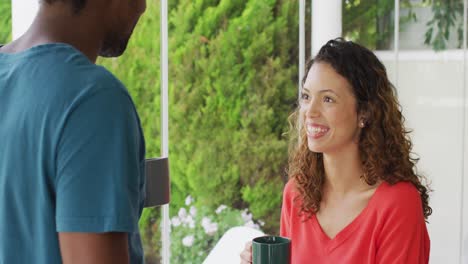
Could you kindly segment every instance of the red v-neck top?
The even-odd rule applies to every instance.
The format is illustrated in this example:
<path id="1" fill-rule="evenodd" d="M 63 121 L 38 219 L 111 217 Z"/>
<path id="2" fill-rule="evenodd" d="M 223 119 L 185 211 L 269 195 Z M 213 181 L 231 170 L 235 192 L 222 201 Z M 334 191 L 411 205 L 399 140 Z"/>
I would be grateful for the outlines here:
<path id="1" fill-rule="evenodd" d="M 401 182 L 391 186 L 385 182 L 379 185 L 363 211 L 349 224 L 332 239 L 324 233 L 315 215 L 308 219 L 303 216 L 299 216 L 299 208 L 294 200 L 297 194 L 293 181 L 289 181 L 284 188 L 281 218 L 281 228 L 280 235 L 291 238 L 291 264 L 334 264 L 338 263 L 353 264 L 424 264 L 428 263 L 430 247 L 430 242 L 424 218 L 420 196 L 418 191 L 411 183 Z"/>

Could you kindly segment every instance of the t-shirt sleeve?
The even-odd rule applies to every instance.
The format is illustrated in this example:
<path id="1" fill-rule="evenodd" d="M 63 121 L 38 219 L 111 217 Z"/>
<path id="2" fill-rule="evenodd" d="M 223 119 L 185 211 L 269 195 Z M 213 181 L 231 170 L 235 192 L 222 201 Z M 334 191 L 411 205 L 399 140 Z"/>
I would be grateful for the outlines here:
<path id="1" fill-rule="evenodd" d="M 293 199 L 294 199 L 292 191 L 293 186 L 293 182 L 291 179 L 285 186 L 283 192 L 283 197 L 281 214 L 280 229 L 280 234 L 281 236 L 291 238 L 291 218 L 293 206 Z"/>
<path id="2" fill-rule="evenodd" d="M 427 264 L 429 257 L 430 243 L 424 218 L 420 196 L 418 191 L 409 183 L 403 183 L 398 186 L 399 190 L 397 194 L 392 194 L 398 197 L 393 204 L 389 207 L 384 216 L 386 222 L 383 226 L 379 237 L 377 246 L 376 263 L 387 264 L 404 264 L 408 263 L 421 264 Z"/>
<path id="3" fill-rule="evenodd" d="M 123 90 L 109 88 L 100 90 L 76 103 L 70 111 L 64 124 L 57 147 L 56 166 L 56 228 L 58 232 L 138 232 L 138 221 L 144 197 L 144 152 L 143 139 L 137 115 L 130 97 Z"/>

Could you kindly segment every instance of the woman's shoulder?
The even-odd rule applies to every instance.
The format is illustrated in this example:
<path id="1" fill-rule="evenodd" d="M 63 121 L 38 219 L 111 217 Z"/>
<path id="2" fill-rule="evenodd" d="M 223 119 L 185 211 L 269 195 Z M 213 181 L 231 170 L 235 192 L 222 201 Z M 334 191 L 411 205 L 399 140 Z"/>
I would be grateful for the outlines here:
<path id="1" fill-rule="evenodd" d="M 419 196 L 419 193 L 415 186 L 410 182 L 405 181 L 401 181 L 393 184 L 383 181 L 379 187 L 381 195 L 397 196 L 403 199 L 403 198 L 407 198 L 409 196 Z"/>
<path id="2" fill-rule="evenodd" d="M 289 179 L 285 185 L 283 189 L 283 199 L 285 199 L 289 200 L 294 197 L 296 196 L 296 187 L 295 180 L 293 179 Z"/>
<path id="3" fill-rule="evenodd" d="M 286 205 L 291 206 L 294 204 L 296 204 L 300 203 L 301 198 L 300 200 L 299 191 L 298 193 L 296 182 L 294 178 L 290 178 L 283 188 L 283 201 Z"/>
<path id="4" fill-rule="evenodd" d="M 419 192 L 415 186 L 412 183 L 403 181 L 392 184 L 386 182 L 382 182 L 374 195 L 374 204 L 378 207 L 380 211 L 393 212 L 422 212 L 422 206 L 421 197 Z"/>
<path id="5" fill-rule="evenodd" d="M 285 185 L 284 188 L 283 192 L 288 193 L 294 192 L 295 186 L 295 180 L 292 178 L 288 180 Z"/>
<path id="6" fill-rule="evenodd" d="M 295 219 L 297 218 L 297 219 L 301 218 L 302 220 L 301 211 L 302 201 L 303 201 L 298 189 L 297 188 L 297 184 L 295 179 L 294 178 L 290 178 L 286 183 L 283 190 L 282 209 L 282 215 L 287 215 Z"/>

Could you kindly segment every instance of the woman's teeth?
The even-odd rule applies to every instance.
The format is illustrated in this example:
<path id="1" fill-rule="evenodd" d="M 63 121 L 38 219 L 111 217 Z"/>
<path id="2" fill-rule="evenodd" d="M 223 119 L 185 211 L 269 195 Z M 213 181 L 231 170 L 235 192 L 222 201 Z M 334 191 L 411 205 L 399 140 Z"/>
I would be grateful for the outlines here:
<path id="1" fill-rule="evenodd" d="M 307 126 L 307 130 L 309 133 L 313 133 L 315 134 L 320 133 L 324 133 L 328 131 L 328 129 L 327 128 L 313 127 L 309 126 L 308 128 Z"/>

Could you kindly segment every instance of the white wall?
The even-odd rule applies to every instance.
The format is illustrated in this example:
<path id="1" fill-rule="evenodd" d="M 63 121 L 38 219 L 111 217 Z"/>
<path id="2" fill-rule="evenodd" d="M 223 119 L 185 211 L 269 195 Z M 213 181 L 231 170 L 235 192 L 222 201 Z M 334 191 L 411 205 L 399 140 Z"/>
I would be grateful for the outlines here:
<path id="1" fill-rule="evenodd" d="M 464 89 L 465 99 L 464 112 L 465 110 L 464 118 L 465 116 L 464 125 L 464 162 L 464 175 L 462 175 L 464 180 L 463 193 L 463 206 L 462 210 L 463 214 L 463 235 L 462 233 L 463 240 L 462 245 L 463 253 L 462 255 L 463 259 L 462 264 L 468 264 L 468 52 L 465 50 L 463 58 L 465 58 L 464 63 L 465 72 L 464 73 Z"/>
<path id="2" fill-rule="evenodd" d="M 468 239 L 467 210 L 468 202 L 466 193 L 468 189 L 467 172 L 463 167 L 467 162 L 467 156 L 463 157 L 463 152 L 467 153 L 467 142 L 463 146 L 464 138 L 468 138 L 468 131 L 462 132 L 468 119 L 463 113 L 467 111 L 463 97 L 467 90 L 464 80 L 464 72 L 462 51 L 451 51 L 437 54 L 431 51 L 413 52 L 400 51 L 398 64 L 395 66 L 393 53 L 378 52 L 377 55 L 381 58 L 388 69 L 390 77 L 397 88 L 404 115 L 407 120 L 407 126 L 415 131 L 411 135 L 414 145 L 414 152 L 419 155 L 420 159 L 418 170 L 427 176 L 432 183 L 431 186 L 434 191 L 431 195 L 430 204 L 433 209 L 433 214 L 429 219 L 428 227 L 431 240 L 431 254 L 430 263 L 461 263 L 468 264 L 468 259 L 461 262 L 460 249 L 464 247 L 464 254 L 468 254 L 467 243 L 463 246 L 460 242 L 462 229 L 466 240 Z M 463 188 L 465 193 L 463 206 L 461 198 Z M 398 70 L 398 80 L 394 79 L 395 70 Z M 463 186 L 461 181 L 464 176 L 465 181 Z M 464 212 L 465 217 L 463 221 L 461 217 Z"/>
<path id="3" fill-rule="evenodd" d="M 39 6 L 39 0 L 12 0 L 12 34 L 13 40 L 16 39 L 24 33 L 28 29 L 32 22 L 35 16 Z"/>

